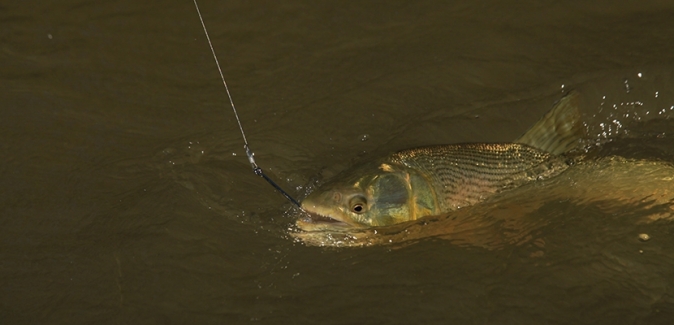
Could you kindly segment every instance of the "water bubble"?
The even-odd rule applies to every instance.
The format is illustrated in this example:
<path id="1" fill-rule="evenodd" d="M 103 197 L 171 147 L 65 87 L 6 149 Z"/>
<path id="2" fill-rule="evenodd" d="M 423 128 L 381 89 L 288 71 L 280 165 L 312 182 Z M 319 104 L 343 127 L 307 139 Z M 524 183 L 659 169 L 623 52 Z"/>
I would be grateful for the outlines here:
<path id="1" fill-rule="evenodd" d="M 642 77 L 642 73 L 640 72 L 636 74 L 638 75 L 637 76 L 640 78 Z"/>
<path id="2" fill-rule="evenodd" d="M 370 136 L 368 135 L 370 134 L 364 134 L 360 136 L 360 141 L 362 141 L 363 142 L 368 140 Z"/>

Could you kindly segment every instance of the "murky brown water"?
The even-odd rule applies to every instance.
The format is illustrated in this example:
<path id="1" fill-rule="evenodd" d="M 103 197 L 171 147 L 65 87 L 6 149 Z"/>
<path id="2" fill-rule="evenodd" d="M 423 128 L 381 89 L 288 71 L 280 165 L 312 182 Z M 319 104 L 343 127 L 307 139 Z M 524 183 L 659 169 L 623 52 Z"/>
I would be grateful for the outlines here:
<path id="1" fill-rule="evenodd" d="M 430 239 L 399 248 L 326 249 L 298 244 L 287 237 L 289 204 L 251 171 L 242 149 L 242 142 L 191 1 L 64 1 L 0 4 L 0 151 L 0 319 L 7 324 L 146 324 L 215 324 L 256 322 L 268 324 L 424 323 L 505 324 L 668 324 L 674 317 L 674 225 L 667 221 L 636 225 L 640 209 L 608 213 L 598 207 L 550 202 L 536 212 L 551 221 L 531 234 L 540 241 L 493 251 Z M 200 4 L 258 164 L 299 198 L 315 179 L 321 179 L 359 160 L 412 146 L 454 142 L 511 141 L 533 124 L 566 89 L 576 88 L 586 97 L 584 109 L 594 134 L 631 137 L 606 149 L 612 153 L 674 160 L 670 106 L 674 105 L 674 5 L 669 1 L 481 1 L 440 4 L 436 1 L 204 1 Z M 648 233 L 654 239 L 640 243 L 638 233 Z"/>

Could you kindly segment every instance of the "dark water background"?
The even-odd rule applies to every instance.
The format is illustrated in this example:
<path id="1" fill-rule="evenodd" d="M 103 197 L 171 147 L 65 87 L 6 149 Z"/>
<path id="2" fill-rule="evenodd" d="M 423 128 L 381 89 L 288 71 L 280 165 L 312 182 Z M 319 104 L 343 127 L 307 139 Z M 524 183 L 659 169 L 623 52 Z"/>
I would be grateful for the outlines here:
<path id="1" fill-rule="evenodd" d="M 430 239 L 400 248 L 334 249 L 304 246 L 287 237 L 289 204 L 251 171 L 243 152 L 242 141 L 191 1 L 60 1 L 17 1 L 0 5 L 0 246 L 0 323 L 9 324 L 222 324 L 255 322 L 267 324 L 671 324 L 674 319 L 674 226 L 667 221 L 636 225 L 639 210 L 608 214 L 591 206 L 581 208 L 559 202 L 546 205 L 540 216 L 553 220 L 538 233 L 546 242 L 544 255 L 532 255 L 530 246 L 517 246 L 491 251 Z M 591 130 L 598 138 L 624 136 L 634 141 L 615 144 L 611 152 L 647 154 L 674 161 L 674 144 L 671 140 L 674 92 L 674 4 L 670 1 L 300 1 L 201 1 L 202 10 L 257 162 L 294 195 L 301 197 L 312 184 L 357 161 L 412 146 L 456 142 L 511 141 L 541 117 L 566 89 L 576 89 L 584 95 L 583 109 Z M 638 233 L 650 233 L 652 240 L 640 243 Z"/>

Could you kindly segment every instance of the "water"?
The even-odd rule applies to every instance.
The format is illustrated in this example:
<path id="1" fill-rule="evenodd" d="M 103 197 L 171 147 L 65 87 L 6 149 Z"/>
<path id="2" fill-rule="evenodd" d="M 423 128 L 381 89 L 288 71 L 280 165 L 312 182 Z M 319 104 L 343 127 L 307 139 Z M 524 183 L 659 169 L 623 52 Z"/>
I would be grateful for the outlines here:
<path id="1" fill-rule="evenodd" d="M 666 221 L 644 224 L 633 222 L 647 212 L 637 208 L 608 213 L 599 206 L 549 202 L 533 216 L 552 220 L 532 233 L 533 240 L 491 251 L 432 238 L 401 247 L 382 246 L 358 249 L 331 249 L 303 246 L 287 236 L 289 203 L 249 169 L 237 128 L 191 1 L 61 1 L 48 3 L 17 2 L 0 6 L 1 133 L 0 189 L 0 319 L 9 324 L 150 323 L 312 323 L 637 324 L 667 324 L 674 316 L 671 224 Z M 566 89 L 577 89 L 586 97 L 583 108 L 591 131 L 600 139 L 621 136 L 628 138 L 604 148 L 609 153 L 672 159 L 670 112 L 657 113 L 674 105 L 673 83 L 674 45 L 673 5 L 665 1 L 533 2 L 485 1 L 439 5 L 436 1 L 296 2 L 201 1 L 201 8 L 258 164 L 292 194 L 301 197 L 311 185 L 358 161 L 412 146 L 454 142 L 511 141 L 533 124 Z M 652 236 L 649 242 L 638 241 L 640 232 Z"/>

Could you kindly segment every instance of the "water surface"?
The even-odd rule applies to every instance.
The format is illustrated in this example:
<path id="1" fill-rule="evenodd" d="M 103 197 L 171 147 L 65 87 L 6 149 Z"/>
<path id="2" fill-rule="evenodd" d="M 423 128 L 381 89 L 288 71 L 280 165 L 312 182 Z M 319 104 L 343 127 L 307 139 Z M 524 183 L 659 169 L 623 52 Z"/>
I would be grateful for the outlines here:
<path id="1" fill-rule="evenodd" d="M 595 205 L 582 206 L 550 201 L 534 216 L 551 219 L 525 244 L 490 250 L 430 238 L 404 247 L 382 246 L 354 249 L 308 247 L 287 236 L 289 203 L 249 170 L 241 139 L 191 1 L 58 1 L 47 3 L 17 2 L 0 6 L 0 99 L 0 149 L 3 153 L 0 168 L 0 319 L 9 324 L 188 323 L 342 324 L 346 323 L 585 324 L 667 324 L 674 316 L 673 226 L 669 222 L 635 223 L 645 212 L 637 208 L 608 212 Z M 287 1 L 201 1 L 202 10 L 257 162 L 295 196 L 353 163 L 411 146 L 463 142 L 512 141 L 543 115 L 566 90 L 576 89 L 584 96 L 583 109 L 590 131 L 598 139 L 625 137 L 606 148 L 607 153 L 674 161 L 670 118 L 674 97 L 674 5 L 666 1 L 483 1 L 444 3 L 433 1 Z M 649 233 L 651 241 L 638 241 L 639 233 Z"/>

